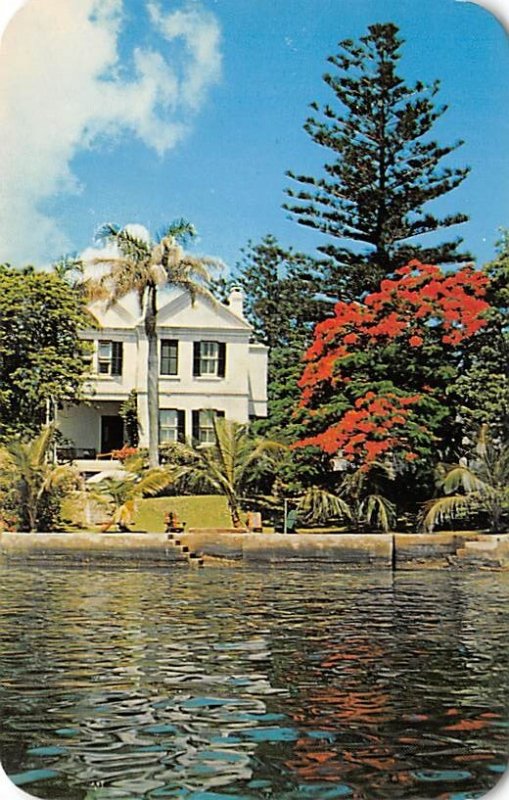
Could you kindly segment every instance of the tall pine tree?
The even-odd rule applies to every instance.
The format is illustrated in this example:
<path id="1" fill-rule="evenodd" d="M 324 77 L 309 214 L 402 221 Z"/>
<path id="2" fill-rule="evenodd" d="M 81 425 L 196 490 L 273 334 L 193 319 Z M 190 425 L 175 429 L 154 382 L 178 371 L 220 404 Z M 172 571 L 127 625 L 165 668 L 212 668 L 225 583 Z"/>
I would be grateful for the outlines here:
<path id="1" fill-rule="evenodd" d="M 441 146 L 428 135 L 447 107 L 435 107 L 434 101 L 440 83 L 407 85 L 397 73 L 402 43 L 396 24 L 372 24 L 358 43 L 348 39 L 339 43 L 340 52 L 327 58 L 336 70 L 323 76 L 340 104 L 326 105 L 321 110 L 316 102 L 311 105 L 319 118 L 309 117 L 304 127 L 314 142 L 325 149 L 331 156 L 324 166 L 324 176 L 316 177 L 287 173 L 299 187 L 286 190 L 290 200 L 285 206 L 301 224 L 315 229 L 329 237 L 346 241 L 343 246 L 330 241 L 318 248 L 327 258 L 324 268 L 327 289 L 332 294 L 351 300 L 375 288 L 383 276 L 412 258 L 435 264 L 450 264 L 468 260 L 468 254 L 459 252 L 461 238 L 427 247 L 414 238 L 456 225 L 468 219 L 463 213 L 436 218 L 428 209 L 428 203 L 450 192 L 461 184 L 470 170 L 443 166 L 440 162 L 461 145 L 461 140 L 450 146 Z"/>

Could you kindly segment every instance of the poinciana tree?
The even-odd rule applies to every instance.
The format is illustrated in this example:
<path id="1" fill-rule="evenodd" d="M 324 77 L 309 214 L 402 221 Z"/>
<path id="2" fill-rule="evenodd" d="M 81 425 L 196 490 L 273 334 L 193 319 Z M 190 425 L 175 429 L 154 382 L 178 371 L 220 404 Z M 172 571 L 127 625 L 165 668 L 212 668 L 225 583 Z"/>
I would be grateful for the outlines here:
<path id="1" fill-rule="evenodd" d="M 107 224 L 98 232 L 97 239 L 115 247 L 116 254 L 93 258 L 92 263 L 108 266 L 110 270 L 99 279 L 87 281 L 91 299 L 103 299 L 112 304 L 134 291 L 138 297 L 148 343 L 147 368 L 148 433 L 149 443 L 149 461 L 151 468 L 159 465 L 159 409 L 157 315 L 158 311 L 158 290 L 163 287 L 175 287 L 187 293 L 193 302 L 198 295 L 214 300 L 207 287 L 209 276 L 208 268 L 219 264 L 218 260 L 210 257 L 197 256 L 184 251 L 183 246 L 196 235 L 194 227 L 184 219 L 173 223 L 155 241 L 149 241 L 113 224 Z"/>
<path id="2" fill-rule="evenodd" d="M 466 351 L 486 322 L 484 317 L 490 305 L 484 300 L 489 280 L 483 272 L 467 267 L 454 273 L 446 272 L 435 266 L 413 261 L 395 272 L 394 278 L 382 280 L 379 291 L 368 294 L 362 302 L 337 303 L 334 316 L 316 326 L 314 340 L 305 357 L 306 364 L 300 383 L 302 393 L 301 406 L 310 434 L 298 443 L 297 447 L 316 446 L 332 456 L 340 453 L 346 462 L 366 472 L 377 463 L 392 464 L 392 469 L 404 472 L 415 463 L 430 469 L 438 458 L 444 458 L 454 441 L 456 409 L 448 405 L 448 387 L 459 374 Z"/>

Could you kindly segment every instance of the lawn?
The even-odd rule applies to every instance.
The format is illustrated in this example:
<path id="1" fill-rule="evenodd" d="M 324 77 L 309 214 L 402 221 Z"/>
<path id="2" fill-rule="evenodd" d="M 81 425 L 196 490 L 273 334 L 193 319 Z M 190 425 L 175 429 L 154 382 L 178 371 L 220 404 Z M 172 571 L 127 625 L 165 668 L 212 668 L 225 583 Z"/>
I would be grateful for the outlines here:
<path id="1" fill-rule="evenodd" d="M 138 512 L 136 516 L 134 528 L 152 532 L 164 532 L 164 515 L 169 511 L 175 511 L 181 522 L 185 522 L 187 529 L 197 527 L 231 527 L 231 520 L 228 512 L 226 499 L 222 496 L 211 495 L 187 496 L 148 498 L 140 501 Z"/>

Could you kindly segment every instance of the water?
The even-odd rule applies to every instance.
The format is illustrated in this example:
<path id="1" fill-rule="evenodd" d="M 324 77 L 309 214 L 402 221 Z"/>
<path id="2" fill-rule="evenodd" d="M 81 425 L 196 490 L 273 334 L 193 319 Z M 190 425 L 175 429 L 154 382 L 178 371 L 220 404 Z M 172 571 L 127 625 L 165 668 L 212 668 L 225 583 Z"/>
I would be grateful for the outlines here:
<path id="1" fill-rule="evenodd" d="M 17 784 L 37 797 L 67 800 L 181 798 L 185 800 L 242 800 L 247 799 L 310 800 L 408 798 L 458 800 L 480 797 L 497 782 L 506 765 L 508 752 L 508 574 L 399 573 L 347 574 L 314 571 L 229 569 L 117 570 L 1 567 L 0 572 L 1 761 Z"/>

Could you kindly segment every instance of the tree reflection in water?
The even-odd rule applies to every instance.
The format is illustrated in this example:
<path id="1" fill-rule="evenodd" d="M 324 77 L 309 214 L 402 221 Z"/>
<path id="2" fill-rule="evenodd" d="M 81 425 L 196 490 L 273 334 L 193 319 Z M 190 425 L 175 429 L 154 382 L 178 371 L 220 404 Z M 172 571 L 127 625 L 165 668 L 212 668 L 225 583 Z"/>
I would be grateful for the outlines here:
<path id="1" fill-rule="evenodd" d="M 340 575 L 333 572 L 231 569 L 175 570 L 99 570 L 1 566 L 0 667 L 2 671 L 0 744 L 3 767 L 32 794 L 57 800 L 97 800 L 172 797 L 213 800 L 272 797 L 301 800 L 412 798 L 478 797 L 494 784 L 507 760 L 506 696 L 509 647 L 503 609 L 509 597 L 509 576 L 425 573 Z"/>

